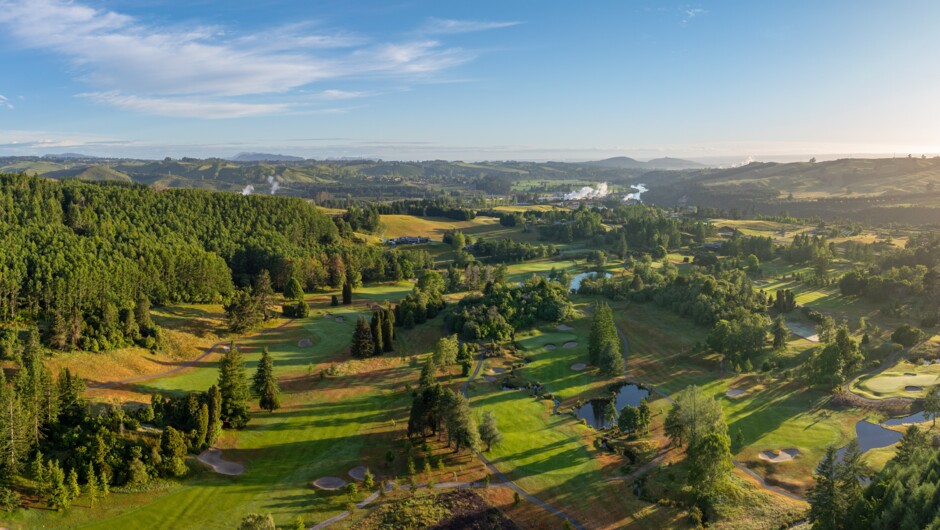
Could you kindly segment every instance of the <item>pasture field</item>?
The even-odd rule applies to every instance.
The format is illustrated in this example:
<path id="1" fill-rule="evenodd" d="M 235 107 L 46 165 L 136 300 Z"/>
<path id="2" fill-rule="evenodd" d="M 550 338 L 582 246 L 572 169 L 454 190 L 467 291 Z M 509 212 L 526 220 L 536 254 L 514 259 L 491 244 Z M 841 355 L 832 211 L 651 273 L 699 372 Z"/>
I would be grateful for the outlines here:
<path id="1" fill-rule="evenodd" d="M 420 236 L 429 237 L 433 241 L 441 241 L 445 232 L 451 230 L 459 230 L 475 239 L 481 237 L 487 239 L 509 238 L 515 241 L 524 241 L 533 242 L 538 240 L 538 233 L 534 231 L 525 233 L 521 227 L 503 227 L 497 218 L 481 216 L 469 221 L 457 221 L 452 219 L 439 217 L 420 217 L 409 215 L 381 215 L 381 221 L 385 227 L 383 238 L 394 238 L 404 236 Z"/>

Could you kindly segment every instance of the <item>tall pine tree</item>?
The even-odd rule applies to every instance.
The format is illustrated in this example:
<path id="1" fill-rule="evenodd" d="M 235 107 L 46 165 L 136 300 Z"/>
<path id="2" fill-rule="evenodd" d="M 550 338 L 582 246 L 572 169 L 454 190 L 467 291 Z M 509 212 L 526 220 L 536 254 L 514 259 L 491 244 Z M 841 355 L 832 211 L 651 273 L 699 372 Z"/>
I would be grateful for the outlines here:
<path id="1" fill-rule="evenodd" d="M 370 331 L 372 335 L 373 345 L 373 356 L 380 356 L 384 351 L 384 339 L 383 334 L 384 330 L 383 325 L 383 311 L 373 311 L 373 312 L 370 324 Z"/>
<path id="2" fill-rule="evenodd" d="M 608 344 L 613 342 L 616 346 L 619 341 L 619 337 L 613 319 L 612 312 L 608 304 L 601 302 L 597 302 L 594 307 L 588 347 L 589 362 L 595 366 L 599 366 Z"/>
<path id="3" fill-rule="evenodd" d="M 229 350 L 220 361 L 219 388 L 221 399 L 221 421 L 233 428 L 242 428 L 247 424 L 249 417 L 248 399 L 250 394 L 247 379 L 244 368 L 244 362 L 241 352 L 233 342 Z"/>
<path id="4" fill-rule="evenodd" d="M 393 341 L 395 337 L 394 330 L 394 311 L 390 308 L 385 308 L 383 311 L 382 327 L 383 333 L 383 350 L 386 352 L 393 352 L 394 348 Z"/>
<path id="5" fill-rule="evenodd" d="M 261 359 L 259 362 L 252 380 L 251 387 L 253 395 L 260 396 L 262 392 L 265 383 L 268 379 L 273 377 L 273 361 L 267 347 L 263 348 Z"/>
<path id="6" fill-rule="evenodd" d="M 351 355 L 356 358 L 363 358 L 371 356 L 374 350 L 372 335 L 368 324 L 362 316 L 357 319 L 356 327 L 353 334 L 351 348 Z"/>

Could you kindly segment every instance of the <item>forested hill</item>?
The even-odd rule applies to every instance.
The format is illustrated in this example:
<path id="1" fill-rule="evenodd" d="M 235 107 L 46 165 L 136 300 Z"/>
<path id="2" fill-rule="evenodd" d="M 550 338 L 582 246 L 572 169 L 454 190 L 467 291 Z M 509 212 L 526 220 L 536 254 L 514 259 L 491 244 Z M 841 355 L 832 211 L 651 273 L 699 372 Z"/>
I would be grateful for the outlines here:
<path id="1" fill-rule="evenodd" d="M 309 287 L 329 281 L 324 265 L 343 248 L 334 221 L 301 199 L 216 193 L 194 190 L 156 190 L 145 186 L 58 181 L 8 174 L 0 176 L 0 324 L 16 322 L 40 326 L 46 344 L 57 349 L 104 349 L 125 343 L 134 335 L 133 309 L 143 297 L 156 303 L 218 301 L 231 294 L 234 285 L 244 283 L 263 269 L 269 269 L 276 284 L 282 285 L 291 275 L 305 280 Z"/>
<path id="2" fill-rule="evenodd" d="M 784 211 L 800 217 L 841 217 L 876 224 L 891 222 L 922 224 L 940 222 L 940 157 L 904 157 L 875 159 L 844 159 L 821 162 L 771 163 L 755 162 L 741 167 L 682 171 L 654 171 L 642 176 L 650 189 L 642 198 L 664 206 L 684 204 L 726 209 L 753 210 L 759 213 L 774 215 Z"/>

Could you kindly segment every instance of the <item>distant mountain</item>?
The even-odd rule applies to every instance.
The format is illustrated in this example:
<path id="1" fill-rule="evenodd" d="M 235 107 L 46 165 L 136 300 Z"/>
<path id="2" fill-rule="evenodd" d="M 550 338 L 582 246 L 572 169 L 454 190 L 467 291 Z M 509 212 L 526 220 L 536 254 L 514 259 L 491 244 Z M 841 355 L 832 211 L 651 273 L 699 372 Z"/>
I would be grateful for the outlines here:
<path id="1" fill-rule="evenodd" d="M 673 170 L 696 169 L 706 168 L 707 166 L 698 162 L 682 159 L 666 157 L 649 160 L 645 163 L 645 167 L 652 169 Z"/>
<path id="2" fill-rule="evenodd" d="M 98 157 L 76 153 L 62 153 L 60 154 L 46 154 L 41 158 L 52 159 L 94 159 Z"/>
<path id="3" fill-rule="evenodd" d="M 620 156 L 592 162 L 587 162 L 584 165 L 614 169 L 641 169 L 646 167 L 645 163 L 626 156 Z"/>
<path id="4" fill-rule="evenodd" d="M 592 162 L 585 163 L 585 165 L 611 169 L 636 169 L 669 170 L 700 169 L 706 167 L 704 164 L 688 160 L 668 157 L 659 158 L 644 162 L 625 156 L 620 156 Z"/>
<path id="5" fill-rule="evenodd" d="M 243 152 L 229 159 L 236 162 L 300 162 L 306 160 L 302 157 L 299 157 L 287 155 L 263 153 Z"/>

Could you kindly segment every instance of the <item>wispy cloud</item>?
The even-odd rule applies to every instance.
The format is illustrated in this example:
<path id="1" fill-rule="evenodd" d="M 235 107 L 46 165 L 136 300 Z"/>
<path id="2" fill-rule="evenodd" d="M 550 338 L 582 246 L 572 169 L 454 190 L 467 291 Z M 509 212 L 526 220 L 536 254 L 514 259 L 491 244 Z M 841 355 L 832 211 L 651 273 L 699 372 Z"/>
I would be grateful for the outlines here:
<path id="1" fill-rule="evenodd" d="M 14 107 L 10 101 L 5 96 L 1 95 L 0 96 L 0 107 L 3 107 L 13 111 Z"/>
<path id="2" fill-rule="evenodd" d="M 82 96 L 92 101 L 124 109 L 160 115 L 194 117 L 242 117 L 285 112 L 305 103 L 298 100 L 298 89 L 337 79 L 373 77 L 424 78 L 476 58 L 475 52 L 448 46 L 438 40 L 409 38 L 398 42 L 372 42 L 365 37 L 342 31 L 320 31 L 315 23 L 301 23 L 245 35 L 229 36 L 225 29 L 211 26 L 165 27 L 151 26 L 131 16 L 65 0 L 0 0 L 0 25 L 20 46 L 56 53 L 69 61 L 78 80 L 94 88 Z M 489 23 L 458 21 L 437 21 L 435 33 L 456 33 L 499 27 L 512 23 Z M 341 91 L 323 91 L 343 100 Z M 259 103 L 245 99 L 264 99 Z M 279 96 L 285 100 L 272 103 Z"/>
<path id="3" fill-rule="evenodd" d="M 208 119 L 223 118 L 237 118 L 286 113 L 291 110 L 291 105 L 284 103 L 249 103 L 203 99 L 196 97 L 145 97 L 127 94 L 115 91 L 78 94 L 79 96 L 95 102 L 105 104 L 126 110 L 141 112 L 154 115 L 174 117 L 191 117 Z"/>
<path id="4" fill-rule="evenodd" d="M 699 16 L 706 14 L 708 11 L 702 8 L 684 6 L 679 9 L 681 17 L 682 17 L 681 22 L 684 25 L 688 24 L 691 20 Z"/>
<path id="5" fill-rule="evenodd" d="M 428 19 L 419 31 L 425 34 L 453 34 L 473 32 L 504 28 L 514 26 L 521 23 L 517 21 L 507 21 L 503 22 L 495 21 L 463 20 L 433 18 Z"/>

